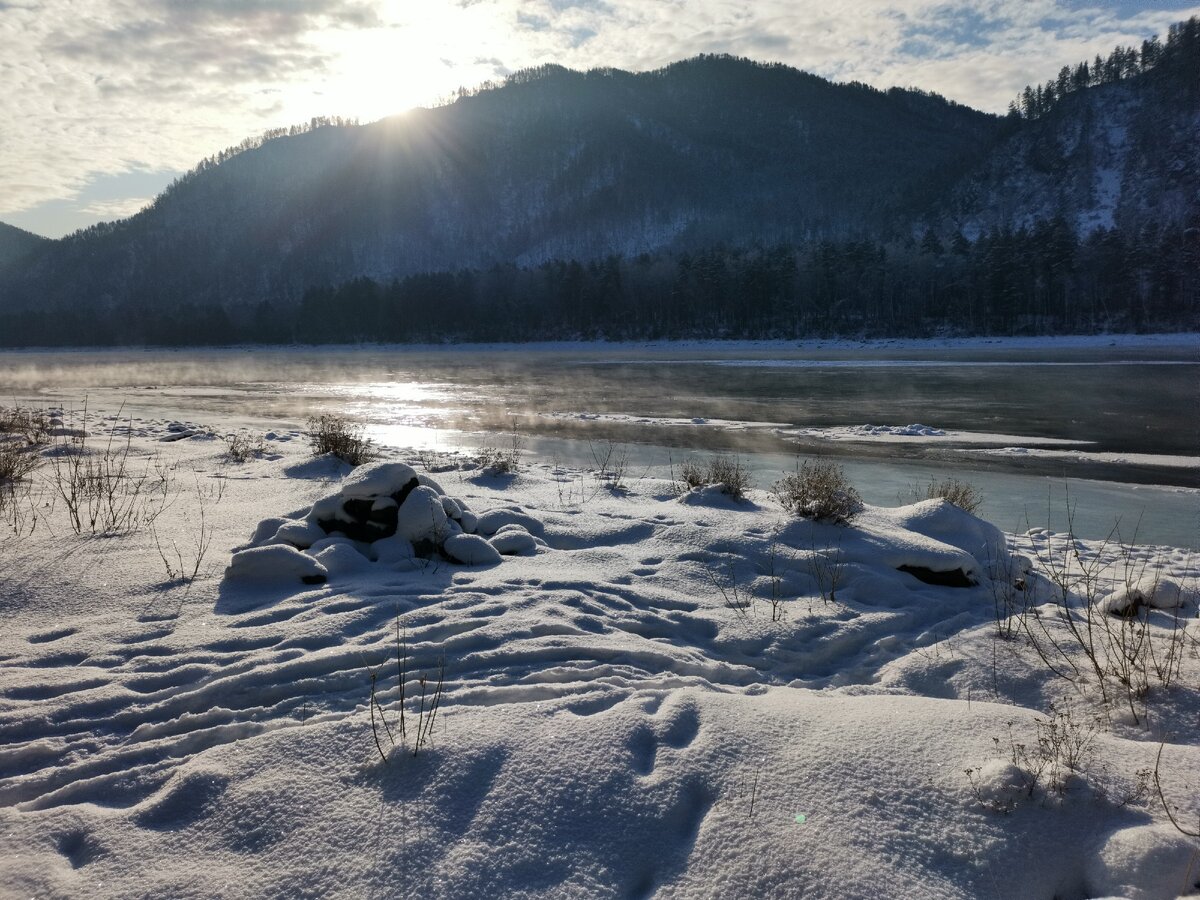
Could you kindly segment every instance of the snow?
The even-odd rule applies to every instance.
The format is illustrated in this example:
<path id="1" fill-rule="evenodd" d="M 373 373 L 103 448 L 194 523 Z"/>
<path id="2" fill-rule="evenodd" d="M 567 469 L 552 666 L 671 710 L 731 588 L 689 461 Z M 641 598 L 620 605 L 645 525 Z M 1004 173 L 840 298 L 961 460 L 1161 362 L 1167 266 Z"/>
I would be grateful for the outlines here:
<path id="1" fill-rule="evenodd" d="M 497 552 L 503 555 L 520 555 L 534 553 L 539 545 L 537 539 L 522 529 L 518 530 L 520 526 L 514 526 L 512 531 L 503 529 L 492 537 L 488 542 Z"/>
<path id="2" fill-rule="evenodd" d="M 1200 672 L 1196 556 L 1180 549 L 1075 540 L 1040 529 L 1012 536 L 937 499 L 895 508 L 868 506 L 848 527 L 790 519 L 767 492 L 753 488 L 743 503 L 712 490 L 677 496 L 668 483 L 645 477 L 625 493 L 599 489 L 563 496 L 561 485 L 594 476 L 529 460 L 514 479 L 452 469 L 433 482 L 404 451 L 357 470 L 306 458 L 304 440 L 280 442 L 277 457 L 229 464 L 205 433 L 224 433 L 220 421 L 164 444 L 165 425 L 138 423 L 132 447 L 190 474 L 153 528 L 102 538 L 74 536 L 60 506 L 40 506 L 38 528 L 0 539 L 0 895 L 16 897 L 348 896 L 511 897 L 1162 897 L 1193 889 L 1198 842 L 1172 827 L 1155 792 L 1138 786 L 1161 752 L 1161 786 L 1183 825 L 1200 816 Z M 1055 576 L 1068 583 L 1072 615 L 1084 615 L 1082 565 L 1101 601 L 1133 586 L 1143 599 L 1138 619 L 1089 619 L 1098 628 L 1144 627 L 1157 648 L 1179 646 L 1177 676 L 1127 703 L 1113 681 L 1107 706 L 1058 605 Z M 191 553 L 201 526 L 190 471 L 202 486 L 224 486 L 204 511 L 213 542 L 194 583 L 166 578 L 156 542 Z M 1019 602 L 1032 635 L 1051 634 L 1083 675 L 1068 680 L 1050 672 L 1024 631 L 998 635 L 997 608 Z M 1032 783 L 1047 722 L 1088 738 L 1074 769 L 1055 761 Z M 414 756 L 416 719 L 425 715 L 444 660 L 444 688 L 433 730 Z M 369 543 L 343 531 L 396 514 L 396 532 Z M 926 583 L 900 567 L 964 575 L 960 587 Z M 400 670 L 404 672 L 407 738 L 399 741 Z"/>
<path id="3" fill-rule="evenodd" d="M 467 565 L 486 565 L 501 563 L 501 554 L 498 549 L 486 540 L 478 535 L 468 534 L 456 534 L 446 540 L 444 548 L 447 555 L 457 561 Z"/>
<path id="4" fill-rule="evenodd" d="M 541 413 L 542 418 L 594 422 L 600 422 L 627 425 L 644 425 L 670 427 L 693 426 L 706 426 L 716 430 L 739 431 L 758 429 L 785 428 L 789 423 L 744 421 L 705 417 L 679 417 L 657 416 L 616 413 L 574 412 L 570 413 Z"/>
<path id="5" fill-rule="evenodd" d="M 865 435 L 889 435 L 904 436 L 941 437 L 946 435 L 946 431 L 941 429 L 919 424 L 913 424 L 905 426 L 877 426 L 866 424 L 850 430 Z"/>
<path id="6" fill-rule="evenodd" d="M 1167 577 L 1154 574 L 1144 574 L 1122 585 L 1100 601 L 1097 608 L 1107 613 L 1127 615 L 1133 612 L 1141 605 L 1160 610 L 1175 610 L 1197 602 L 1194 596 L 1189 597 L 1189 590 L 1177 582 Z"/>
<path id="7" fill-rule="evenodd" d="M 900 425 L 863 425 L 816 428 L 780 429 L 778 433 L 784 436 L 815 439 L 832 442 L 905 443 L 926 442 L 953 445 L 1010 445 L 1018 443 L 1034 447 L 1084 445 L 1091 442 L 1071 439 L 1015 435 L 958 430 L 920 424 Z M 1009 446 L 1009 451 L 1025 450 L 1031 452 L 1028 447 L 1014 448 Z"/>
<path id="8" fill-rule="evenodd" d="M 1178 469 L 1200 469 L 1200 457 L 1159 454 L 1103 452 L 1046 449 L 1038 447 L 1022 446 L 1006 446 L 986 449 L 974 449 L 966 452 L 975 452 L 997 456 L 1021 456 L 1060 460 L 1075 463 L 1103 463 L 1138 466 L 1151 466 Z M 1023 440 L 1030 443 L 1038 443 L 1038 441 L 1025 438 Z"/>
<path id="9" fill-rule="evenodd" d="M 1089 862 L 1087 876 L 1089 882 L 1106 895 L 1127 897 L 1131 900 L 1152 900 L 1180 896 L 1188 881 L 1179 882 L 1178 872 L 1194 872 L 1197 868 L 1195 843 L 1173 829 L 1151 825 L 1120 830 L 1111 836 L 1094 859 Z"/>
<path id="10" fill-rule="evenodd" d="M 250 548 L 234 553 L 225 574 L 227 580 L 249 580 L 277 582 L 283 584 L 293 581 L 300 583 L 322 583 L 327 580 L 327 569 L 313 558 L 300 552 L 295 548 L 284 544 Z"/>
<path id="11" fill-rule="evenodd" d="M 357 468 L 343 480 L 340 491 L 343 498 L 374 498 L 398 492 L 410 482 L 417 479 L 417 472 L 407 464 L 392 462 L 375 462 Z"/>

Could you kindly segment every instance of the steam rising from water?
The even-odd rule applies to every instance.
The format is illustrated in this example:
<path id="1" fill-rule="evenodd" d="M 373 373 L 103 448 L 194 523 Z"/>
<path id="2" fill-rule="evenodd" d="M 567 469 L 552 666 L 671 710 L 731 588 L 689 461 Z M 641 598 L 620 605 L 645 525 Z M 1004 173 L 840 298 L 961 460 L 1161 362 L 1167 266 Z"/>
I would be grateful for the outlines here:
<path id="1" fill-rule="evenodd" d="M 1162 469 L 1023 456 L 969 457 L 926 441 L 835 445 L 802 434 L 807 429 L 920 422 L 943 430 L 1083 441 L 1095 453 L 1194 456 L 1200 440 L 1195 423 L 1181 421 L 1180 411 L 1192 408 L 1200 368 L 1185 340 L 1179 346 L 1042 348 L 796 348 L 781 344 L 726 350 L 719 348 L 576 347 L 572 349 L 388 348 L 30 351 L 0 353 L 0 404 L 24 401 L 113 414 L 207 423 L 221 429 L 302 427 L 309 414 L 338 411 L 360 421 L 378 444 L 449 450 L 502 441 L 514 427 L 544 460 L 587 466 L 594 442 L 629 443 L 632 468 L 665 467 L 693 452 L 736 452 L 764 473 L 762 487 L 799 455 L 834 455 L 860 468 L 859 481 L 877 486 L 874 502 L 891 503 L 914 481 L 942 472 L 991 481 L 1007 498 L 1011 528 L 1024 505 L 1045 509 L 1046 484 L 1028 476 L 1070 477 L 1200 487 L 1200 468 Z M 1116 484 L 1098 500 L 1106 515 L 1144 508 L 1148 498 L 1126 485 Z M 1194 494 L 1155 500 L 1159 512 L 1171 505 L 1181 522 L 1195 513 Z"/>

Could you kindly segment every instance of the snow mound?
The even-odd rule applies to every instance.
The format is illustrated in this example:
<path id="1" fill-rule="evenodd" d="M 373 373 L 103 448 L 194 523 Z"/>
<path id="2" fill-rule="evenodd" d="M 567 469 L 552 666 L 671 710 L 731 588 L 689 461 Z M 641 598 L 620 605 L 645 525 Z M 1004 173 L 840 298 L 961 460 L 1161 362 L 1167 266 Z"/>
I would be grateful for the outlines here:
<path id="1" fill-rule="evenodd" d="M 913 424 L 901 426 L 875 425 L 866 424 L 858 426 L 854 426 L 847 430 L 854 434 L 875 436 L 886 435 L 922 437 L 941 437 L 948 433 L 944 430 L 921 424 Z"/>
<path id="2" fill-rule="evenodd" d="M 845 549 L 850 556 L 866 565 L 882 563 L 891 568 L 908 572 L 931 584 L 945 583 L 964 586 L 978 584 L 989 568 L 992 560 L 1000 558 L 1000 548 L 1005 546 L 1003 535 L 992 526 L 940 499 L 893 509 L 866 507 L 855 520 L 854 538 Z M 938 581 L 939 575 L 952 580 Z"/>
<path id="3" fill-rule="evenodd" d="M 1002 759 L 993 759 L 981 765 L 974 775 L 973 787 L 977 798 L 984 806 L 996 811 L 1010 811 L 1022 802 L 1031 798 L 1029 788 L 1032 776 L 1023 769 L 1010 761 Z"/>
<path id="4" fill-rule="evenodd" d="M 931 499 L 907 506 L 887 511 L 897 527 L 963 550 L 985 565 L 997 564 L 1004 559 L 1007 552 L 1007 542 L 1002 532 L 995 526 L 965 511 L 943 499 Z"/>
<path id="5" fill-rule="evenodd" d="M 510 507 L 490 510 L 479 515 L 477 521 L 476 530 L 480 535 L 490 536 L 498 533 L 509 525 L 520 525 L 527 531 L 535 535 L 543 533 L 544 527 L 542 522 L 518 509 Z"/>
<path id="6" fill-rule="evenodd" d="M 526 555 L 536 552 L 538 545 L 538 540 L 517 525 L 508 530 L 501 530 L 487 542 L 501 555 Z"/>
<path id="7" fill-rule="evenodd" d="M 700 485 L 692 488 L 680 495 L 678 499 L 680 503 L 687 505 L 700 506 L 729 509 L 745 509 L 748 504 L 735 498 L 729 494 L 727 486 L 723 482 L 705 485 Z"/>
<path id="8" fill-rule="evenodd" d="M 320 584 L 328 581 L 328 570 L 316 559 L 286 545 L 271 545 L 243 550 L 234 554 L 225 573 L 226 579 L 237 579 L 261 582 L 277 582 L 284 583 L 296 581 L 306 584 Z"/>
<path id="9" fill-rule="evenodd" d="M 1097 856 L 1087 867 L 1086 876 L 1091 895 L 1119 896 L 1133 900 L 1168 900 L 1184 894 L 1192 895 L 1194 889 L 1200 887 L 1200 872 L 1195 862 L 1200 849 L 1198 842 L 1165 825 L 1146 825 L 1118 830 L 1104 843 Z"/>
<path id="10" fill-rule="evenodd" d="M 485 565 L 498 563 L 502 560 L 499 550 L 479 535 L 456 534 L 447 539 L 444 545 L 445 553 L 453 559 L 466 565 Z"/>
<path id="11" fill-rule="evenodd" d="M 416 471 L 406 464 L 394 462 L 377 462 L 356 468 L 344 479 L 341 488 L 341 495 L 345 498 L 376 498 L 397 493 L 413 482 L 420 483 Z"/>
<path id="12" fill-rule="evenodd" d="M 437 558 L 470 566 L 499 564 L 503 555 L 529 555 L 545 544 L 533 535 L 544 533 L 544 522 L 514 505 L 473 513 L 465 499 L 450 497 L 439 483 L 401 462 L 377 462 L 348 472 L 337 491 L 315 501 L 308 510 L 289 517 L 272 517 L 259 522 L 247 547 L 236 554 L 226 574 L 228 578 L 288 579 L 326 578 L 362 572 L 372 563 L 399 570 L 414 568 L 416 560 Z"/>
<path id="13" fill-rule="evenodd" d="M 1097 606 L 1102 612 L 1117 616 L 1132 616 L 1141 607 L 1164 610 L 1178 609 L 1187 605 L 1186 592 L 1179 583 L 1167 577 L 1155 575 L 1146 575 L 1132 584 L 1123 586 L 1101 600 Z"/>

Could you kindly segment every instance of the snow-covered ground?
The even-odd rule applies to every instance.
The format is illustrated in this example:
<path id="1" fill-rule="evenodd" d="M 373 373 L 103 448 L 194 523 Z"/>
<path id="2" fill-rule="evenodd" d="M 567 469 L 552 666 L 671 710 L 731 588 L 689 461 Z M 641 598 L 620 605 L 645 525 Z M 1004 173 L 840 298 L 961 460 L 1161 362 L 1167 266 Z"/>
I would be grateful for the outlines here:
<path id="1" fill-rule="evenodd" d="M 847 527 L 790 518 L 762 484 L 739 502 L 710 487 L 681 495 L 666 481 L 568 469 L 526 459 L 515 476 L 494 473 L 394 450 L 370 470 L 310 456 L 304 435 L 286 428 L 266 435 L 264 455 L 233 463 L 206 424 L 112 420 L 91 427 L 94 460 L 128 447 L 127 473 L 146 477 L 125 534 L 76 536 L 53 482 L 72 457 L 48 455 L 0 548 L 0 895 L 8 897 L 1097 897 L 1166 898 L 1200 890 L 1200 841 L 1180 831 L 1200 831 L 1200 564 L 1189 551 L 1078 541 L 1039 530 L 1010 536 L 940 500 L 896 508 L 867 507 Z M 1136 606 L 1132 619 L 1101 611 Z"/>
<path id="2" fill-rule="evenodd" d="M 836 442 L 870 442 L 908 444 L 929 441 L 940 444 L 963 445 L 997 445 L 1021 443 L 1033 446 L 1071 446 L 1086 445 L 1090 442 L 1070 439 L 1024 436 L 948 429 L 916 423 L 904 425 L 886 425 L 868 424 L 849 426 L 818 428 L 786 429 L 780 432 L 787 436 L 807 437 Z"/>
<path id="3" fill-rule="evenodd" d="M 934 444 L 946 445 L 966 453 L 986 454 L 990 456 L 1053 459 L 1069 462 L 1117 464 L 1125 466 L 1146 466 L 1184 470 L 1200 470 L 1200 456 L 1119 452 L 1100 452 L 1083 449 L 1054 449 L 1065 447 L 1087 447 L 1090 442 L 1070 439 L 1013 435 L 946 429 L 915 423 L 906 425 L 862 425 L 820 428 L 778 429 L 781 435 L 839 443 Z"/>

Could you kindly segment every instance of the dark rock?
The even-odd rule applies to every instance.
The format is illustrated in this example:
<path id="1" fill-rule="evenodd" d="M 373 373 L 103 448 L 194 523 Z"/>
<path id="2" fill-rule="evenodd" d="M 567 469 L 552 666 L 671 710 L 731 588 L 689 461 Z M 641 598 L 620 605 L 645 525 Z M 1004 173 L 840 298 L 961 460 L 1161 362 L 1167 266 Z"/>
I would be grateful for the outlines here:
<path id="1" fill-rule="evenodd" d="M 389 506 L 381 509 L 373 509 L 369 516 L 369 521 L 374 524 L 383 528 L 387 535 L 395 534 L 398 517 L 398 508 L 394 506 Z"/>
<path id="2" fill-rule="evenodd" d="M 902 565 L 898 570 L 910 574 L 922 582 L 931 585 L 953 587 L 971 587 L 975 583 L 960 569 L 945 571 L 935 571 L 925 567 Z"/>
<path id="3" fill-rule="evenodd" d="M 328 534 L 340 534 L 352 540 L 370 543 L 395 534 L 395 524 L 393 523 L 389 531 L 383 524 L 367 521 L 360 521 L 350 522 L 335 519 L 333 520 L 318 520 L 318 525 Z"/>
<path id="4" fill-rule="evenodd" d="M 356 521 L 365 521 L 370 517 L 372 509 L 373 501 L 368 499 L 362 499 L 352 498 L 344 501 L 342 505 L 344 512 Z"/>

